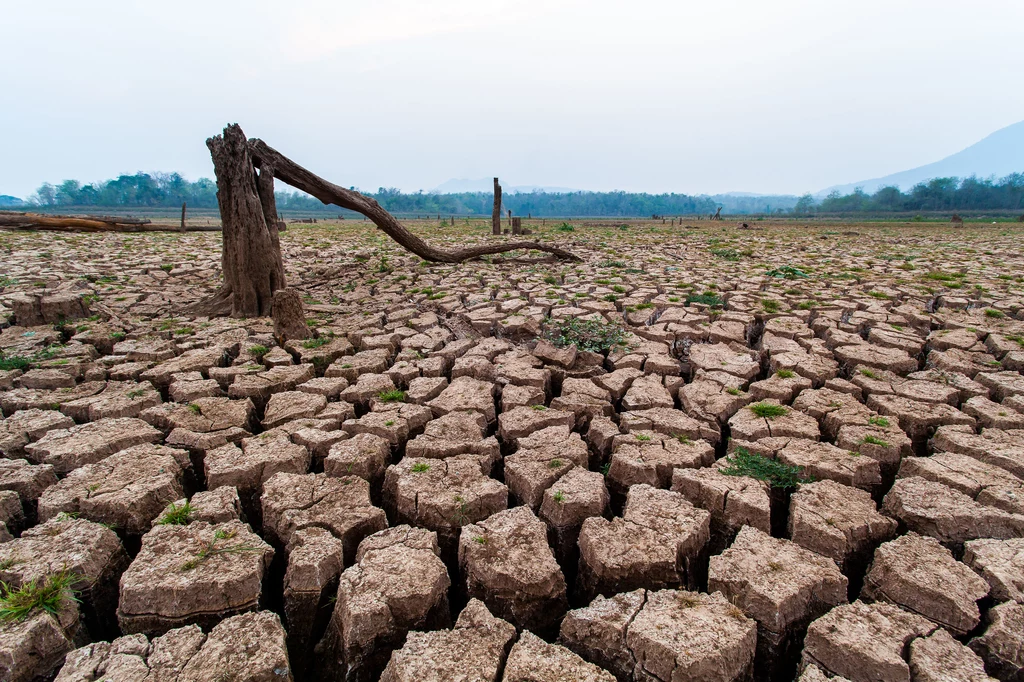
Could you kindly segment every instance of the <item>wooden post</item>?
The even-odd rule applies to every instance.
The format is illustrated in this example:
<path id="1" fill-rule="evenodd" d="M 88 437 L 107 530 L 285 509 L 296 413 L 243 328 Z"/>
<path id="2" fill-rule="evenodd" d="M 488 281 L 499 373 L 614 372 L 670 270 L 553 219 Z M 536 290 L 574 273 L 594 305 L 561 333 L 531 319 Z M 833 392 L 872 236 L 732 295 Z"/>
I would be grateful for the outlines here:
<path id="1" fill-rule="evenodd" d="M 186 202 L 183 202 L 181 212 L 180 230 L 183 232 L 186 231 Z"/>
<path id="2" fill-rule="evenodd" d="M 511 209 L 507 209 L 508 223 L 508 227 L 511 228 L 512 218 L 512 213 Z"/>
<path id="3" fill-rule="evenodd" d="M 511 217 L 512 233 L 514 235 L 519 235 L 522 233 L 521 228 L 521 217 Z"/>
<path id="4" fill-rule="evenodd" d="M 493 181 L 494 185 L 494 197 L 492 215 L 492 235 L 501 235 L 501 196 L 502 192 L 498 177 L 494 177 Z"/>

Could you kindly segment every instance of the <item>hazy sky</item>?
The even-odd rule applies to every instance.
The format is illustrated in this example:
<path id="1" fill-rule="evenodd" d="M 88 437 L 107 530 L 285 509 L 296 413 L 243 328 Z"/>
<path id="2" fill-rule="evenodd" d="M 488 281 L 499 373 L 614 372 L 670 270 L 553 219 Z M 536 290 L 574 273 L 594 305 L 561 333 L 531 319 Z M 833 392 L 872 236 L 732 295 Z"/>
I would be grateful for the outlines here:
<path id="1" fill-rule="evenodd" d="M 157 2 L 9 0 L 0 11 L 5 26 L 0 44 L 0 194 L 28 195 L 43 181 L 108 179 L 124 172 L 177 170 L 190 179 L 213 174 L 204 140 L 231 121 L 335 183 L 373 190 L 380 186 L 427 190 L 451 178 L 502 177 L 504 183 L 684 193 L 738 191 L 803 193 L 930 163 L 1024 117 L 1024 3 L 1014 0 L 808 1 L 402 0 L 193 1 Z"/>

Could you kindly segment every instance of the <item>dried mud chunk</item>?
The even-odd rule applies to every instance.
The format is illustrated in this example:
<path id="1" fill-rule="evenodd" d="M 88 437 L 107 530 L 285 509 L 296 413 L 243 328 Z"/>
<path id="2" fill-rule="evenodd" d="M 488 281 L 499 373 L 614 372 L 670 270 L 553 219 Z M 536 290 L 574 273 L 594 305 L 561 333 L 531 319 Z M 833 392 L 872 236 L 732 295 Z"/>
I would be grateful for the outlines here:
<path id="1" fill-rule="evenodd" d="M 118 581 L 128 565 L 129 559 L 117 535 L 112 530 L 93 522 L 64 515 L 23 531 L 21 537 L 0 545 L 0 580 L 15 589 L 35 580 L 38 585 L 48 576 L 66 571 L 75 578 L 72 588 L 79 592 L 78 596 L 89 631 L 96 636 L 108 635 L 114 630 L 114 613 L 118 599 Z"/>
<path id="2" fill-rule="evenodd" d="M 45 490 L 39 501 L 38 514 L 43 522 L 62 512 L 79 515 L 130 535 L 141 535 L 148 531 L 152 522 L 168 504 L 184 496 L 182 484 L 185 467 L 191 467 L 187 452 L 157 445 L 142 445 L 123 450 L 94 464 L 88 464 L 73 471 L 61 481 Z"/>
<path id="3" fill-rule="evenodd" d="M 327 398 L 322 395 L 300 391 L 285 391 L 273 394 L 267 403 L 265 415 L 262 424 L 264 429 L 271 429 L 296 419 L 312 418 L 327 406 Z"/>
<path id="4" fill-rule="evenodd" d="M 882 545 L 876 550 L 873 563 L 866 577 L 862 596 L 867 599 L 890 601 L 927 618 L 961 636 L 972 630 L 981 621 L 977 601 L 987 595 L 990 586 L 967 566 L 955 560 L 950 552 L 935 539 L 910 533 Z"/>
<path id="5" fill-rule="evenodd" d="M 896 682 L 911 682 L 910 668 L 903 655 L 906 645 L 913 639 L 931 634 L 939 628 L 926 619 L 888 603 L 868 604 L 858 601 L 847 605 L 838 606 L 809 625 L 804 643 L 802 665 L 816 665 L 829 675 L 840 676 L 854 682 L 876 682 L 880 680 Z"/>
<path id="6" fill-rule="evenodd" d="M 913 682 L 945 682 L 949 680 L 962 680 L 966 682 L 996 682 L 985 673 L 984 661 L 964 645 L 957 641 L 944 629 L 938 629 L 932 635 L 913 640 L 910 645 L 909 660 Z"/>
<path id="7" fill-rule="evenodd" d="M 653 589 L 682 586 L 695 586 L 699 580 L 700 565 L 710 537 L 710 513 L 692 506 L 682 495 L 640 484 L 629 489 L 623 516 L 609 520 L 597 517 L 587 518 L 582 525 L 579 538 L 580 557 L 578 590 L 585 601 L 597 593 L 608 595 L 641 587 Z"/>
<path id="8" fill-rule="evenodd" d="M 998 602 L 1009 601 L 1024 603 L 1024 538 L 1016 538 L 1004 540 L 982 539 L 966 542 L 963 561 L 988 582 L 990 589 L 989 595 Z"/>
<path id="9" fill-rule="evenodd" d="M 880 543 L 893 538 L 897 528 L 896 521 L 879 513 L 868 492 L 827 480 L 802 485 L 791 497 L 788 524 L 788 531 L 791 540 L 805 548 L 833 559 L 841 568 L 845 568 L 851 559 L 865 558 Z"/>
<path id="10" fill-rule="evenodd" d="M 502 682 L 558 682 L 562 680 L 575 680 L 581 682 L 615 682 L 615 677 L 610 673 L 592 664 L 585 661 L 576 654 L 562 646 L 547 643 L 528 631 L 524 631 L 510 653 L 507 661 Z"/>
<path id="11" fill-rule="evenodd" d="M 521 628 L 541 632 L 553 631 L 567 608 L 566 581 L 547 543 L 545 525 L 525 506 L 495 513 L 483 521 L 465 526 L 459 542 L 459 567 L 465 581 L 467 594 L 484 602 L 493 613 Z"/>
<path id="12" fill-rule="evenodd" d="M 986 618 L 987 625 L 983 634 L 969 641 L 969 647 L 985 661 L 985 668 L 988 673 L 1002 681 L 1019 682 L 1024 678 L 1024 604 L 1010 602 L 996 606 L 989 611 Z"/>
<path id="13" fill-rule="evenodd" d="M 940 483 L 929 481 L 919 477 L 898 479 L 883 499 L 882 512 L 895 518 L 912 531 L 935 538 L 949 546 L 980 538 L 1006 539 L 1024 536 L 1024 516 L 1005 512 L 995 508 L 979 504 L 969 497 Z"/>
<path id="14" fill-rule="evenodd" d="M 510 646 L 516 637 L 516 628 L 503 620 L 493 617 L 481 600 L 471 599 L 460 615 L 453 629 L 428 632 L 410 632 L 403 647 L 395 651 L 381 677 L 381 682 L 447 682 L 458 679 L 473 680 L 498 680 Z"/>
<path id="15" fill-rule="evenodd" d="M 51 679 L 64 663 L 66 656 L 79 645 L 88 640 L 80 622 L 78 608 L 69 593 L 62 601 L 59 610 L 54 614 L 36 609 L 25 618 L 0 622 L 0 678 L 6 682 L 32 682 Z"/>
<path id="16" fill-rule="evenodd" d="M 609 484 L 623 492 L 634 484 L 644 483 L 655 487 L 668 488 L 671 484 L 673 472 L 680 468 L 699 468 L 711 465 L 714 461 L 715 450 L 708 442 L 701 440 L 692 440 L 684 436 L 676 438 L 653 432 L 632 431 L 614 439 L 612 455 L 608 472 Z"/>
<path id="17" fill-rule="evenodd" d="M 95 463 L 116 452 L 133 446 L 157 442 L 162 438 L 162 434 L 144 421 L 133 418 L 110 418 L 47 433 L 44 437 L 26 447 L 27 458 L 35 463 L 52 465 L 58 475 L 64 475 L 83 465 Z"/>
<path id="18" fill-rule="evenodd" d="M 729 601 L 758 623 L 758 665 L 780 672 L 799 649 L 807 624 L 836 605 L 846 603 L 848 580 L 840 572 L 835 563 L 790 541 L 776 538 L 751 527 L 744 527 L 729 548 L 710 559 L 708 591 L 721 591 Z"/>
<path id="19" fill-rule="evenodd" d="M 341 575 L 333 614 L 324 638 L 317 648 L 318 679 L 367 680 L 377 679 L 394 650 L 402 645 L 409 630 L 444 628 L 451 622 L 447 594 L 450 582 L 446 567 L 440 559 L 435 533 L 401 525 L 370 536 L 360 544 L 355 563 Z"/>
<path id="20" fill-rule="evenodd" d="M 53 410 L 30 409 L 17 411 L 6 419 L 0 420 L 0 453 L 3 457 L 12 459 L 24 456 L 24 446 L 39 439 L 51 430 L 66 429 L 74 426 L 74 421 L 59 411 Z"/>
<path id="21" fill-rule="evenodd" d="M 458 377 L 438 396 L 427 403 L 437 418 L 452 412 L 476 412 L 483 414 L 488 424 L 493 424 L 497 417 L 495 405 L 496 385 L 486 381 L 481 381 L 468 377 Z"/>
<path id="22" fill-rule="evenodd" d="M 391 460 L 391 445 L 385 438 L 369 433 L 360 433 L 332 445 L 328 454 L 324 461 L 324 473 L 331 477 L 358 476 L 370 482 L 372 486 L 378 486 L 383 479 L 385 471 Z"/>
<path id="23" fill-rule="evenodd" d="M 306 528 L 316 527 L 325 529 L 344 543 L 346 563 L 352 563 L 359 542 L 364 538 L 385 528 L 387 523 L 383 510 L 372 505 L 368 481 L 353 475 L 341 478 L 329 477 L 324 474 L 294 474 L 281 472 L 275 475 L 265 483 L 262 498 L 264 536 L 282 546 L 289 546 L 296 532 Z"/>
<path id="24" fill-rule="evenodd" d="M 240 521 L 232 521 L 222 524 L 196 522 L 186 525 L 158 525 L 143 537 L 141 550 L 122 577 L 117 621 L 125 633 L 162 634 L 173 628 L 194 624 L 207 628 L 226 617 L 257 609 L 262 595 L 262 580 L 275 551 Z"/>
<path id="25" fill-rule="evenodd" d="M 316 644 L 314 637 L 325 629 L 330 614 L 329 605 L 337 590 L 338 580 L 344 566 L 344 544 L 326 529 L 311 527 L 297 531 L 293 534 L 289 548 L 287 568 L 284 579 L 284 612 L 287 629 L 288 648 L 298 674 L 303 675 L 312 667 L 313 648 Z"/>

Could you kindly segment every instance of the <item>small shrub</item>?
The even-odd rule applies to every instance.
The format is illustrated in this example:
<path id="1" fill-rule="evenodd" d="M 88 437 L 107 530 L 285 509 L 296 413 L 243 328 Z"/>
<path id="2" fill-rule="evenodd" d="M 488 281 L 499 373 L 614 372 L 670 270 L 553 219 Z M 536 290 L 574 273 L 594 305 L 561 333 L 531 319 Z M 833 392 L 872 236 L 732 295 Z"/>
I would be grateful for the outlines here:
<path id="1" fill-rule="evenodd" d="M 376 399 L 384 403 L 401 402 L 405 402 L 406 398 L 406 394 L 403 390 L 396 389 L 379 392 Z"/>
<path id="2" fill-rule="evenodd" d="M 578 318 L 570 318 L 553 324 L 547 329 L 545 336 L 552 344 L 558 347 L 566 347 L 574 345 L 580 350 L 603 353 L 626 346 L 626 332 L 621 326 L 594 320 L 582 320 Z"/>
<path id="3" fill-rule="evenodd" d="M 65 600 L 78 601 L 72 587 L 79 579 L 73 574 L 65 569 L 48 576 L 41 581 L 33 580 L 27 582 L 17 589 L 12 588 L 9 584 L 0 581 L 0 622 L 23 621 L 33 610 L 40 609 L 52 615 L 57 614 Z"/>
<path id="4" fill-rule="evenodd" d="M 869 434 L 863 437 L 862 444 L 869 444 L 876 445 L 882 447 L 888 447 L 888 443 L 881 439 Z"/>
<path id="5" fill-rule="evenodd" d="M 191 516 L 194 511 L 189 502 L 187 501 L 180 506 L 174 503 L 170 505 L 165 513 L 161 516 L 157 522 L 160 525 L 187 525 L 191 520 Z"/>
<path id="6" fill-rule="evenodd" d="M 779 302 L 775 300 L 771 299 L 765 299 L 761 301 L 762 308 L 764 312 L 772 314 L 779 312 L 780 308 Z"/>
<path id="7" fill-rule="evenodd" d="M 25 357 L 16 355 L 7 355 L 0 353 L 0 370 L 25 370 L 31 365 L 31 360 Z"/>
<path id="8" fill-rule="evenodd" d="M 417 462 L 411 467 L 411 471 L 415 473 L 422 473 L 427 471 L 430 469 L 430 465 L 424 462 Z"/>
<path id="9" fill-rule="evenodd" d="M 788 379 L 793 378 L 797 375 L 791 370 L 785 369 L 781 369 L 776 372 L 776 376 L 782 379 Z"/>
<path id="10" fill-rule="evenodd" d="M 880 416 L 872 416 L 868 418 L 868 422 L 873 425 L 881 427 L 886 428 L 890 426 L 890 422 L 887 418 Z"/>
<path id="11" fill-rule="evenodd" d="M 686 297 L 686 303 L 691 304 L 695 303 L 709 306 L 710 307 L 722 307 L 724 303 L 723 299 L 713 292 L 706 292 L 702 294 L 691 294 Z"/>
<path id="12" fill-rule="evenodd" d="M 986 317 L 994 319 L 1002 319 L 1006 317 L 1004 313 L 998 310 L 989 308 L 985 309 L 984 313 Z"/>

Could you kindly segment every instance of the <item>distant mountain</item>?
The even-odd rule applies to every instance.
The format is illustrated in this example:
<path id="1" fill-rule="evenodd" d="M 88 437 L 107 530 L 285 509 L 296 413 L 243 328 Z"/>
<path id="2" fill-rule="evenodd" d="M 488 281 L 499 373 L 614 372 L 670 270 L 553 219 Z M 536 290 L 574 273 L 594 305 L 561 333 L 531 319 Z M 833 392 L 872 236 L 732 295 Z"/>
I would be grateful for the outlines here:
<path id="1" fill-rule="evenodd" d="M 16 197 L 8 195 L 0 195 L 0 207 L 22 206 L 24 202 L 20 199 Z"/>
<path id="2" fill-rule="evenodd" d="M 974 174 L 980 178 L 996 177 L 1000 178 L 1015 172 L 1024 172 L 1024 120 L 999 130 L 961 151 L 936 162 L 879 178 L 830 187 L 819 192 L 817 196 L 824 196 L 833 191 L 846 195 L 859 187 L 870 194 L 885 186 L 897 186 L 905 191 L 917 184 L 938 177 L 968 177 Z"/>
<path id="3" fill-rule="evenodd" d="M 434 188 L 431 192 L 442 194 L 453 194 L 469 192 L 493 192 L 493 178 L 482 178 L 480 179 L 451 179 Z M 502 192 L 507 193 L 530 193 L 534 192 L 563 193 L 577 192 L 582 190 L 563 187 L 526 185 L 506 186 L 502 183 Z"/>

